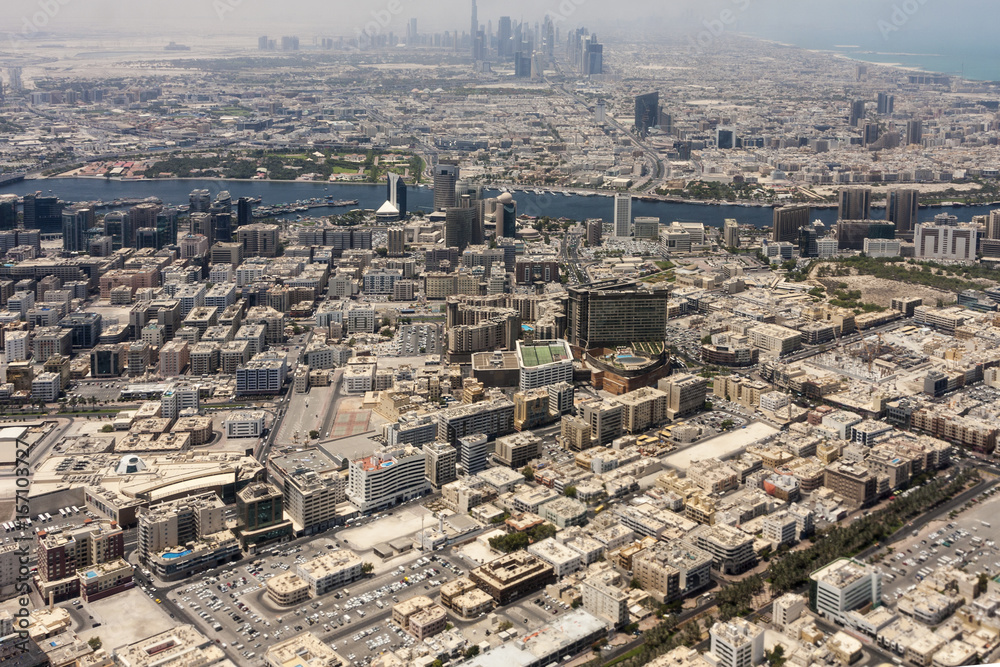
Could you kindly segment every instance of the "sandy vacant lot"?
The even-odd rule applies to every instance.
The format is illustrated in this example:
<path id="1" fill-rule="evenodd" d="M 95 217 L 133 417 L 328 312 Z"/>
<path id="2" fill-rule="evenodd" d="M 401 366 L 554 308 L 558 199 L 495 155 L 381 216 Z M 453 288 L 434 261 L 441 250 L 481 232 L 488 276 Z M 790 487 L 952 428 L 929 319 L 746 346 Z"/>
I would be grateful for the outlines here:
<path id="1" fill-rule="evenodd" d="M 693 462 L 715 457 L 724 458 L 749 445 L 774 435 L 778 430 L 763 423 L 757 422 L 746 427 L 717 436 L 664 458 L 664 462 L 667 466 L 681 470 L 687 470 Z"/>
<path id="2" fill-rule="evenodd" d="M 866 276 L 840 276 L 832 278 L 825 278 L 818 280 L 827 288 L 827 292 L 831 295 L 838 289 L 838 285 L 842 283 L 847 285 L 847 290 L 860 290 L 862 294 L 862 302 L 872 303 L 889 308 L 893 298 L 906 297 L 918 297 L 923 299 L 923 303 L 933 306 L 937 304 L 939 299 L 945 304 L 954 302 L 956 298 L 954 293 L 925 286 Z"/>
<path id="3" fill-rule="evenodd" d="M 95 636 L 100 637 L 104 647 L 108 650 L 121 647 L 172 628 L 177 624 L 161 606 L 157 604 L 137 587 L 132 589 L 86 605 L 84 610 L 94 616 L 94 620 L 102 623 L 101 627 L 78 631 L 78 635 L 85 641 Z"/>
<path id="4" fill-rule="evenodd" d="M 392 516 L 384 516 L 377 521 L 364 526 L 339 531 L 338 537 L 347 540 L 350 548 L 357 552 L 369 551 L 376 544 L 414 535 L 420 530 L 422 519 L 424 527 L 436 527 L 436 521 L 429 511 L 420 506 L 413 506 L 402 509 L 395 509 Z"/>

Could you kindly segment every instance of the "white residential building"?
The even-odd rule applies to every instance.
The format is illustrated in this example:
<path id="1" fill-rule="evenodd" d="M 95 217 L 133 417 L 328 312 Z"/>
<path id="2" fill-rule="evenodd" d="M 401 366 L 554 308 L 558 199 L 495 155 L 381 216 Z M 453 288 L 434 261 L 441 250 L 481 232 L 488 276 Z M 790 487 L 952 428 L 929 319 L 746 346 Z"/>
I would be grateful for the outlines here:
<path id="1" fill-rule="evenodd" d="M 573 383 L 573 355 L 566 340 L 541 340 L 526 345 L 519 340 L 516 344 L 516 354 L 520 371 L 520 391 L 526 391 L 548 386 L 561 382 Z"/>
<path id="2" fill-rule="evenodd" d="M 877 605 L 881 603 L 881 572 L 871 567 L 848 558 L 841 558 L 809 575 L 816 584 L 816 607 L 818 613 L 841 623 L 846 620 L 846 613 L 870 603 Z"/>
<path id="3" fill-rule="evenodd" d="M 581 583 L 582 600 L 584 609 L 597 617 L 605 619 L 617 628 L 627 625 L 629 620 L 628 607 L 628 594 L 621 588 L 614 585 L 614 581 L 620 576 L 616 573 L 609 571 L 596 576 L 586 576 Z"/>
<path id="4" fill-rule="evenodd" d="M 5 339 L 5 358 L 7 363 L 27 360 L 30 348 L 30 332 L 21 330 L 6 332 Z"/>
<path id="5" fill-rule="evenodd" d="M 362 561 L 356 554 L 345 549 L 340 549 L 329 552 L 298 565 L 298 576 L 309 585 L 313 596 L 318 597 L 336 588 L 340 588 L 362 577 Z"/>
<path id="6" fill-rule="evenodd" d="M 877 258 L 894 257 L 899 256 L 901 248 L 901 241 L 894 239 L 880 239 L 866 238 L 864 241 L 864 252 L 868 257 Z"/>
<path id="7" fill-rule="evenodd" d="M 262 411 L 242 411 L 230 413 L 228 418 L 224 422 L 226 437 L 231 439 L 252 438 L 258 438 L 262 436 L 265 423 L 265 413 Z"/>
<path id="8" fill-rule="evenodd" d="M 393 506 L 424 495 L 430 492 L 431 486 L 425 475 L 425 453 L 420 449 L 408 445 L 400 448 L 384 448 L 377 450 L 370 456 L 355 460 L 350 463 L 347 497 L 362 513 L 366 513 Z"/>
<path id="9" fill-rule="evenodd" d="M 978 226 L 970 224 L 948 225 L 940 225 L 933 223 L 923 223 L 916 226 L 914 234 L 914 256 L 918 258 L 941 259 L 960 261 L 974 261 L 976 257 L 976 251 L 979 232 Z"/>
<path id="10" fill-rule="evenodd" d="M 711 643 L 710 654 L 716 667 L 753 667 L 760 664 L 764 658 L 764 633 L 763 629 L 742 618 L 734 618 L 727 622 L 714 624 L 710 631 Z"/>

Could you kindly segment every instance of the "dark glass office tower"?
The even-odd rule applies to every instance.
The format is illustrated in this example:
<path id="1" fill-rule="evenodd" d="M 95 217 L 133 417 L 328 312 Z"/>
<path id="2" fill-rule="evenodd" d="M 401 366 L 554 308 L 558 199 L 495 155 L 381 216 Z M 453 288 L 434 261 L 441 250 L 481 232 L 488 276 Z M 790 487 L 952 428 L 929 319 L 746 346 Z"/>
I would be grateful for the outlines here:
<path id="1" fill-rule="evenodd" d="M 14 230 L 17 226 L 18 200 L 17 196 L 9 195 L 0 196 L 0 230 Z"/>
<path id="2" fill-rule="evenodd" d="M 24 196 L 24 229 L 36 229 L 45 234 L 62 233 L 62 214 L 63 206 L 56 197 L 44 197 L 37 194 Z"/>
<path id="3" fill-rule="evenodd" d="M 643 135 L 648 133 L 648 130 L 656 125 L 659 119 L 659 92 L 652 92 L 646 94 L 640 95 L 635 98 L 635 130 L 637 134 Z"/>
<path id="4" fill-rule="evenodd" d="M 156 244 L 157 250 L 177 243 L 178 221 L 178 213 L 176 209 L 169 208 L 158 213 L 156 220 L 156 226 L 157 240 Z"/>
<path id="5" fill-rule="evenodd" d="M 889 192 L 886 219 L 895 224 L 896 233 L 909 233 L 913 231 L 917 223 L 918 207 L 918 191 L 910 189 L 896 189 Z"/>
<path id="6" fill-rule="evenodd" d="M 251 202 L 248 198 L 242 197 L 237 200 L 237 227 L 238 227 L 253 223 L 253 206 Z"/>

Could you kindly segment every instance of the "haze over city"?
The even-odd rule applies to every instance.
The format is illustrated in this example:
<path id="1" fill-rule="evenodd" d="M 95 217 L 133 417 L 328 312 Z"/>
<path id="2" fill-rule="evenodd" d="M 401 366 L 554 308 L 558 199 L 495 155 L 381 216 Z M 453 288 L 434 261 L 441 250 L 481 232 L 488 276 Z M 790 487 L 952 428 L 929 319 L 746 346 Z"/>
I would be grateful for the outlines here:
<path id="1" fill-rule="evenodd" d="M 209 0 L 119 4 L 100 0 L 8 0 L 0 24 L 0 660 L 3 667 L 543 667 L 954 667 L 1000 663 L 1000 524 L 994 528 L 1000 475 L 1000 65 L 994 49 L 995 2 L 922 0 L 482 1 L 383 0 L 360 2 Z"/>

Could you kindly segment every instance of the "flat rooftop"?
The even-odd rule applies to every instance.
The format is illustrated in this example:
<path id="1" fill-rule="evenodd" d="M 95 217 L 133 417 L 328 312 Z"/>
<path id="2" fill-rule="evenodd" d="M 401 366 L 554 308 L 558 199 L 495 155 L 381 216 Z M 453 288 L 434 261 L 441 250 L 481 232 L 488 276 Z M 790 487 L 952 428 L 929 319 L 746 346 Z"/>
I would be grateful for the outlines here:
<path id="1" fill-rule="evenodd" d="M 529 368 L 562 361 L 571 358 L 567 345 L 564 341 L 554 341 L 540 344 L 528 345 L 518 345 L 523 366 Z"/>

